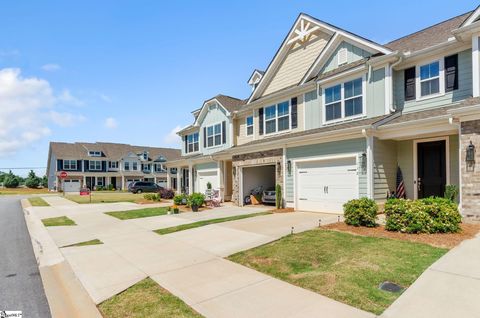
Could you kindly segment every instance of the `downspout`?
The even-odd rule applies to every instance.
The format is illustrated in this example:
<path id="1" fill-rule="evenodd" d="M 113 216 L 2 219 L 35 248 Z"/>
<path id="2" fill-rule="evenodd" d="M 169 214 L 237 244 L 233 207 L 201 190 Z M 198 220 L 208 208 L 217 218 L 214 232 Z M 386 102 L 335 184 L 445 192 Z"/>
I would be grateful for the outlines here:
<path id="1" fill-rule="evenodd" d="M 389 66 L 389 86 L 390 91 L 389 98 L 389 109 L 391 113 L 393 113 L 397 110 L 394 108 L 394 104 L 393 102 L 394 98 L 393 94 L 394 90 L 393 83 L 393 68 L 399 64 L 403 61 L 403 55 L 400 55 L 399 60 Z"/>

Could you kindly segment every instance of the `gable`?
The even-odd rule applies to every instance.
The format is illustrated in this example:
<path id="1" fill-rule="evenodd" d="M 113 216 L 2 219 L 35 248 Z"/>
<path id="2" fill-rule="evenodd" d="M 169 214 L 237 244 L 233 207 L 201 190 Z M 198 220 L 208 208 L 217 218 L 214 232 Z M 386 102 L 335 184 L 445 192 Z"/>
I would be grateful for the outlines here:
<path id="1" fill-rule="evenodd" d="M 292 44 L 284 59 L 281 63 L 261 96 L 264 96 L 299 83 L 309 68 L 326 45 L 330 37 L 328 34 L 318 31 L 316 33 L 312 34 L 309 41 L 304 43 L 298 42 Z"/>
<path id="2" fill-rule="evenodd" d="M 206 106 L 207 110 L 199 119 L 198 123 L 200 127 L 202 127 L 218 123 L 224 121 L 228 121 L 228 115 L 225 109 L 219 105 L 215 103 L 216 104 L 211 104 Z"/>
<path id="3" fill-rule="evenodd" d="M 342 41 L 337 47 L 332 54 L 325 64 L 320 72 L 320 74 L 326 73 L 336 69 L 340 66 L 346 65 L 360 60 L 369 57 L 374 54 L 370 52 L 352 44 L 345 41 Z M 345 58 L 345 63 L 340 64 L 344 56 Z M 340 51 L 341 53 L 342 56 L 338 56 Z"/>

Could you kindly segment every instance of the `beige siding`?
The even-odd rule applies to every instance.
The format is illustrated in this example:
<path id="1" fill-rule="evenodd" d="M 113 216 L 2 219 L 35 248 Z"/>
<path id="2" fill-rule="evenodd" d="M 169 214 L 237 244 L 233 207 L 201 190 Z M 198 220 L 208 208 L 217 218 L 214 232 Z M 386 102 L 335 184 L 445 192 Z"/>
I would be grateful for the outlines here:
<path id="1" fill-rule="evenodd" d="M 388 193 L 395 191 L 396 185 L 397 155 L 397 144 L 395 141 L 387 140 L 380 140 L 375 138 L 374 143 L 374 199 L 377 201 L 382 202 L 386 200 Z"/>
<path id="2" fill-rule="evenodd" d="M 298 84 L 307 71 L 324 48 L 329 38 L 329 35 L 319 32 L 313 35 L 311 39 L 305 44 L 294 43 L 277 70 L 275 74 L 266 88 L 263 93 L 262 96 L 275 92 L 287 87 Z"/>
<path id="3" fill-rule="evenodd" d="M 236 143 L 238 145 L 244 144 L 253 140 L 253 135 L 247 136 L 246 133 L 246 119 L 247 117 L 252 115 L 254 111 L 250 112 L 250 113 L 237 118 L 236 123 L 236 131 L 235 133 L 237 138 Z M 259 129 L 256 123 L 255 122 L 255 117 L 254 120 L 254 132 L 255 134 L 255 129 Z"/>

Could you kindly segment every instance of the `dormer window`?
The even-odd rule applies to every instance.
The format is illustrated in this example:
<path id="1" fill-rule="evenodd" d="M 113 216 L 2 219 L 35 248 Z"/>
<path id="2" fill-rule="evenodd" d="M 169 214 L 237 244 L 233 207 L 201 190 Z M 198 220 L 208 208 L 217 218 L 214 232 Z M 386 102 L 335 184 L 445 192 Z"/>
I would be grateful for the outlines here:
<path id="1" fill-rule="evenodd" d="M 148 153 L 149 152 L 145 151 L 143 153 L 143 160 L 146 160 L 144 161 L 148 160 Z"/>
<path id="2" fill-rule="evenodd" d="M 89 150 L 88 155 L 91 157 L 101 157 L 101 151 L 90 151 Z"/>

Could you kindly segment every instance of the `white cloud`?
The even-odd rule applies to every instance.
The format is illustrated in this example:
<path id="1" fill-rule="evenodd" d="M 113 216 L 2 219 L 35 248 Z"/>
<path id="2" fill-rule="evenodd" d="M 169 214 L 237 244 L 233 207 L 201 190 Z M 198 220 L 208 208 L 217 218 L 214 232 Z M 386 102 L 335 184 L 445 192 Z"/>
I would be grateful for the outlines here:
<path id="1" fill-rule="evenodd" d="M 51 63 L 50 63 L 42 66 L 41 69 L 48 72 L 52 72 L 60 70 L 60 65 Z"/>
<path id="2" fill-rule="evenodd" d="M 103 101 L 107 103 L 111 103 L 112 101 L 111 97 L 110 97 L 107 95 L 103 94 L 99 94 L 100 99 Z"/>
<path id="3" fill-rule="evenodd" d="M 116 119 L 112 117 L 109 117 L 105 119 L 104 126 L 109 129 L 114 129 L 118 127 L 118 123 Z"/>
<path id="4" fill-rule="evenodd" d="M 162 141 L 168 145 L 179 145 L 181 142 L 181 140 L 180 136 L 177 135 L 177 132 L 181 130 L 183 128 L 180 126 L 176 126 L 166 135 L 164 136 L 164 140 Z"/>
<path id="5" fill-rule="evenodd" d="M 84 102 L 77 98 L 72 95 L 68 89 L 66 89 L 62 91 L 62 92 L 57 98 L 58 102 L 77 106 L 83 106 L 84 104 Z"/>
<path id="6" fill-rule="evenodd" d="M 83 115 L 64 112 L 50 111 L 48 115 L 52 122 L 59 126 L 64 127 L 71 127 L 76 125 L 85 121 L 86 119 Z"/>
<path id="7" fill-rule="evenodd" d="M 73 124 L 75 115 L 64 113 L 61 116 L 55 112 L 54 108 L 62 99 L 55 96 L 53 90 L 48 81 L 34 77 L 22 78 L 20 69 L 7 68 L 5 69 L 0 69 L 0 156 L 7 156 L 15 154 L 17 151 L 51 134 L 50 123 L 59 124 L 59 117 L 68 118 L 63 122 Z"/>

